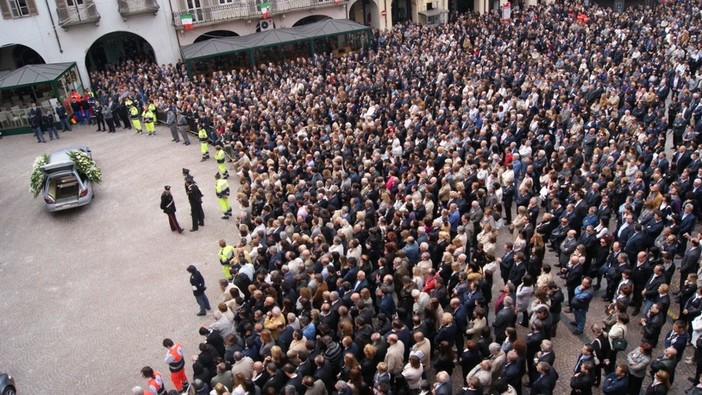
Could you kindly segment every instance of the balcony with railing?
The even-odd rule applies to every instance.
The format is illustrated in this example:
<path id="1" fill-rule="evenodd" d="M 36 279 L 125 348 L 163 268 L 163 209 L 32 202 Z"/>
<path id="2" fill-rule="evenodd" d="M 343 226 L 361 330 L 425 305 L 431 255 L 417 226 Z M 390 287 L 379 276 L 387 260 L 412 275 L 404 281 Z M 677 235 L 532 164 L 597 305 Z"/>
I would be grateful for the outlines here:
<path id="1" fill-rule="evenodd" d="M 97 10 L 95 3 L 90 3 L 78 4 L 77 2 L 69 6 L 64 2 L 62 1 L 57 4 L 57 12 L 59 20 L 59 24 L 64 30 L 68 30 L 70 27 L 84 24 L 93 23 L 98 24 L 101 17 Z"/>
<path id="2" fill-rule="evenodd" d="M 118 0 L 118 10 L 120 14 L 125 20 L 129 16 L 152 13 L 153 13 L 155 16 L 160 8 L 156 0 Z"/>
<path id="3" fill-rule="evenodd" d="M 220 5 L 190 9 L 183 9 L 177 12 L 173 12 L 173 20 L 176 28 L 183 28 L 180 14 L 189 13 L 192 17 L 194 27 L 211 25 L 217 23 L 231 20 L 254 19 L 262 19 L 262 13 L 259 7 L 259 1 L 255 0 L 235 0 L 227 3 L 221 2 Z M 269 0 L 269 6 L 268 11 L 270 16 L 273 16 L 289 12 L 301 10 L 309 10 L 334 6 L 345 5 L 349 0 Z"/>

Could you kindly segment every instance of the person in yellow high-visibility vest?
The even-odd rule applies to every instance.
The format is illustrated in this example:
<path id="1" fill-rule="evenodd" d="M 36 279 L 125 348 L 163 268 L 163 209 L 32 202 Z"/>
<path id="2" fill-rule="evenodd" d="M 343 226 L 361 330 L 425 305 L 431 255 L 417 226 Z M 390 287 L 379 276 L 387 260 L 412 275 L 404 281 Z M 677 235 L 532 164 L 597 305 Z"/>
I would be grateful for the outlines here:
<path id="1" fill-rule="evenodd" d="M 221 145 L 216 145 L 216 152 L 214 158 L 218 164 L 219 174 L 223 177 L 221 178 L 227 179 L 229 176 L 226 165 L 226 161 L 225 152 Z"/>
<path id="2" fill-rule="evenodd" d="M 149 105 L 143 115 L 143 116 L 145 128 L 147 132 L 147 135 L 152 136 L 155 134 L 155 125 L 154 127 L 155 119 L 155 114 L 151 109 Z"/>
<path id="3" fill-rule="evenodd" d="M 234 256 L 234 247 L 226 244 L 226 241 L 222 239 L 223 240 L 219 240 L 219 244 L 220 248 L 218 255 L 220 263 L 222 266 L 222 271 L 224 274 L 226 279 L 231 279 L 232 276 L 230 270 L 231 264 L 230 262 Z"/>
<path id="4" fill-rule="evenodd" d="M 208 147 L 208 135 L 203 125 L 198 125 L 198 138 L 200 142 L 200 146 L 202 157 L 201 161 L 204 161 L 210 158 Z"/>
<path id="5" fill-rule="evenodd" d="M 218 203 L 223 214 L 221 218 L 224 219 L 229 219 L 232 215 L 232 209 L 229 201 L 229 197 L 230 193 L 229 186 L 226 180 L 222 178 L 218 171 L 215 176 L 216 181 L 215 188 L 216 195 L 218 199 Z"/>
<path id="6" fill-rule="evenodd" d="M 132 105 L 129 110 L 131 121 L 133 126 L 136 130 L 137 135 L 138 134 L 143 134 L 141 124 L 139 117 L 139 111 L 137 107 L 132 103 Z"/>

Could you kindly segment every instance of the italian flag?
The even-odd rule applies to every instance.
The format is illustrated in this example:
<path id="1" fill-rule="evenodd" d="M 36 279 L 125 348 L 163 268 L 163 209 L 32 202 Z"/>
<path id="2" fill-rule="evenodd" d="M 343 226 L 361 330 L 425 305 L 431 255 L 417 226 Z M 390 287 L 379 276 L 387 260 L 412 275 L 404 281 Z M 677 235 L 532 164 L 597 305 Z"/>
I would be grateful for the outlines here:
<path id="1" fill-rule="evenodd" d="M 260 3 L 260 7 L 262 15 L 264 19 L 268 19 L 270 15 L 269 12 L 269 3 L 268 1 L 264 1 Z"/>
<path id="2" fill-rule="evenodd" d="M 181 22 L 184 29 L 185 30 L 193 30 L 193 19 L 191 14 L 187 13 L 185 14 L 181 14 Z"/>

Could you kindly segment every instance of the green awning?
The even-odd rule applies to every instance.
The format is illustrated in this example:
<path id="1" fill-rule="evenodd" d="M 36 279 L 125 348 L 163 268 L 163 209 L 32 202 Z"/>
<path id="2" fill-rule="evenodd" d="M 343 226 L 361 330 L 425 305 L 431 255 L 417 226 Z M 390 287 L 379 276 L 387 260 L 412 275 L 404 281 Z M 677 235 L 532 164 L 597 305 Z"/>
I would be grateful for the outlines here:
<path id="1" fill-rule="evenodd" d="M 268 47 L 332 36 L 361 31 L 368 31 L 369 27 L 357 23 L 353 21 L 343 19 L 328 19 L 321 21 L 296 27 L 275 29 L 243 36 L 216 38 L 182 47 L 182 51 L 184 60 L 193 60 L 234 53 L 251 49 Z"/>
<path id="2" fill-rule="evenodd" d="M 39 84 L 54 81 L 76 64 L 74 61 L 69 63 L 41 64 L 31 65 L 27 65 L 0 75 L 0 89 L 8 89 Z"/>

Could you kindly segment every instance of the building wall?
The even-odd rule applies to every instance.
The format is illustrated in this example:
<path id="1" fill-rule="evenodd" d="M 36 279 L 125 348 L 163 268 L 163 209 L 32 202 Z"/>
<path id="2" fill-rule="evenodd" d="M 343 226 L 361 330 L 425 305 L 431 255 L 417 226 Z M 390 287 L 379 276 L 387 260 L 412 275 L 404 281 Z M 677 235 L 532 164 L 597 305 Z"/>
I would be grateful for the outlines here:
<path id="1" fill-rule="evenodd" d="M 197 26 L 192 30 L 179 32 L 178 35 L 181 45 L 188 45 L 194 43 L 195 39 L 211 31 L 222 30 L 230 31 L 242 36 L 255 33 L 260 20 L 256 19 L 250 19 L 246 20 L 235 20 L 227 22 L 223 22 L 205 26 Z M 315 15 L 327 16 L 334 19 L 346 19 L 346 7 L 342 5 L 315 9 L 296 11 L 270 17 L 273 21 L 275 28 L 289 28 L 302 19 Z M 174 6 L 174 11 L 177 11 L 177 0 L 173 0 Z"/>
<path id="2" fill-rule="evenodd" d="M 21 44 L 31 48 L 41 55 L 46 63 L 75 62 L 77 63 L 84 86 L 89 87 L 89 80 L 85 60 L 88 51 L 95 41 L 109 33 L 121 31 L 133 33 L 144 39 L 152 46 L 158 63 L 174 63 L 181 57 L 175 33 L 170 20 L 171 13 L 167 3 L 160 3 L 161 8 L 156 15 L 146 14 L 131 16 L 125 21 L 119 13 L 116 0 L 96 0 L 95 3 L 101 18 L 97 26 L 93 23 L 70 27 L 67 31 L 58 25 L 59 20 L 56 11 L 56 0 L 49 0 L 49 6 L 51 10 L 47 10 L 45 1 L 37 1 L 38 15 L 16 19 L 0 19 L 0 30 L 14 33 L 0 35 L 0 47 L 4 45 Z M 52 27 L 49 11 L 53 17 L 56 33 Z M 58 35 L 61 45 L 61 50 L 55 36 Z"/>

